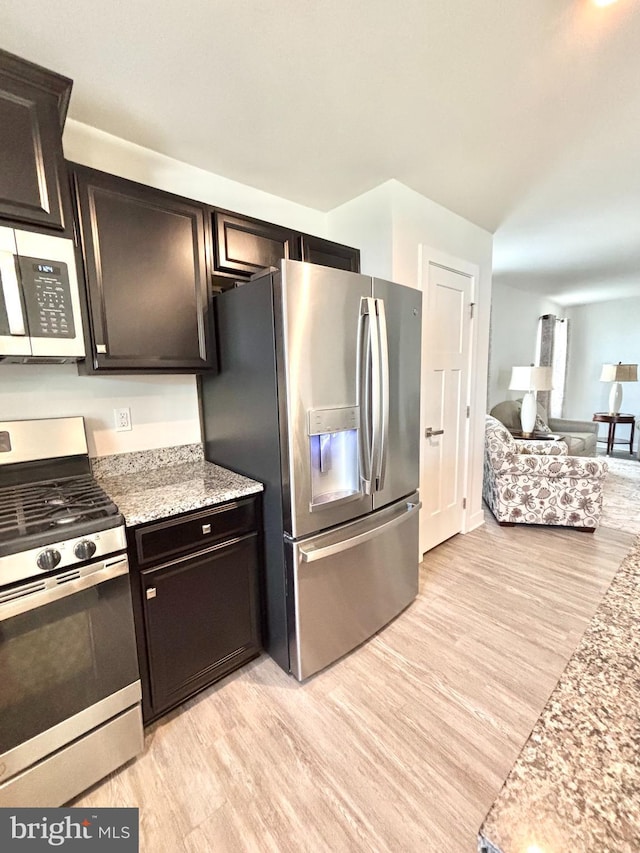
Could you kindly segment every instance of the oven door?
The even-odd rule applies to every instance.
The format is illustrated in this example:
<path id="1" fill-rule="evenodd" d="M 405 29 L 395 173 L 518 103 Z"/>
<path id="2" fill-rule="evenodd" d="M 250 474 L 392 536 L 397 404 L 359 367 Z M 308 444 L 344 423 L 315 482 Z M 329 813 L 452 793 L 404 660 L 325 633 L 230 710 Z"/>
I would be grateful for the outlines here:
<path id="1" fill-rule="evenodd" d="M 90 565 L 66 571 L 0 592 L 0 784 L 20 771 L 138 703 L 141 695 L 136 653 L 127 556 L 119 555 Z"/>

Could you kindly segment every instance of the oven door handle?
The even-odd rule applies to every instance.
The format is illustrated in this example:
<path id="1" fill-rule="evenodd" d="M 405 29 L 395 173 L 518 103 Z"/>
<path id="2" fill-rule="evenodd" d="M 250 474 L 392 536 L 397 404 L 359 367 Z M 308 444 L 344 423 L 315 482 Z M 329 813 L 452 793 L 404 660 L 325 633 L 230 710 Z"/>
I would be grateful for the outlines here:
<path id="1" fill-rule="evenodd" d="M 27 589 L 23 592 L 16 590 L 4 594 L 4 600 L 0 600 L 0 622 L 4 621 L 13 617 L 36 609 L 40 607 L 98 585 L 109 580 L 128 573 L 129 567 L 127 555 L 123 555 L 97 563 L 95 569 L 91 566 L 88 571 L 73 580 L 61 580 L 64 576 L 70 574 L 68 570 L 57 576 L 45 579 L 46 587 L 33 588 L 38 581 L 29 583 L 31 590 Z M 7 597 L 13 593 L 15 597 Z"/>

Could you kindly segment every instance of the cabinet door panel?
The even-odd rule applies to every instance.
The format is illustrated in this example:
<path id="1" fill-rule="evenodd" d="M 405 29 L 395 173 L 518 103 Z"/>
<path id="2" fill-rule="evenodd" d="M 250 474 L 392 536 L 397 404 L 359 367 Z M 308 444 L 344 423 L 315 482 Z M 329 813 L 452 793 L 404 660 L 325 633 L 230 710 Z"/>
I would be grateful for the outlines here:
<path id="1" fill-rule="evenodd" d="M 302 260 L 310 263 L 360 273 L 360 253 L 358 249 L 353 248 L 327 240 L 309 235 L 302 235 Z"/>
<path id="2" fill-rule="evenodd" d="M 248 277 L 257 271 L 266 267 L 279 265 L 279 261 L 284 258 L 296 260 L 300 260 L 299 234 L 289 229 L 276 225 L 223 211 L 215 210 L 213 214 L 215 241 L 215 272 L 230 273 Z"/>
<path id="3" fill-rule="evenodd" d="M 254 534 L 193 556 L 141 572 L 152 706 L 154 715 L 180 701 L 255 656 L 259 650 L 257 573 L 258 569 L 258 535 Z"/>
<path id="4" fill-rule="evenodd" d="M 75 173 L 93 332 L 94 364 L 97 368 L 126 369 L 204 368 L 212 362 L 209 343 L 208 293 L 205 248 L 204 208 L 166 193 L 93 170 L 76 167 Z"/>
<path id="5" fill-rule="evenodd" d="M 68 189 L 62 147 L 58 97 L 55 92 L 56 86 L 70 91 L 71 81 L 49 73 L 0 51 L 0 150 L 3 166 L 0 170 L 0 216 L 8 219 L 63 229 L 64 225 L 63 207 L 68 209 Z M 33 83 L 18 77 L 33 75 Z M 52 86 L 51 91 L 45 91 L 41 86 Z"/>

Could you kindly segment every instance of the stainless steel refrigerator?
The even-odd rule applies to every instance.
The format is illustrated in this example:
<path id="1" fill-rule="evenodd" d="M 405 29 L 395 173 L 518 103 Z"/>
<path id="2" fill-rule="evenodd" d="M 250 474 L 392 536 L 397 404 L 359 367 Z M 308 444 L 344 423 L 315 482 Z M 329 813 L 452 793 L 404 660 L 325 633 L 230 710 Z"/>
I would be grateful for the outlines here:
<path id="1" fill-rule="evenodd" d="M 421 292 L 372 277 L 294 261 L 282 261 L 281 268 L 219 295 L 215 301 L 221 372 L 198 380 L 205 458 L 264 482 L 264 552 L 265 648 L 283 668 L 302 681 L 366 640 L 410 604 L 418 592 L 418 512 Z"/>

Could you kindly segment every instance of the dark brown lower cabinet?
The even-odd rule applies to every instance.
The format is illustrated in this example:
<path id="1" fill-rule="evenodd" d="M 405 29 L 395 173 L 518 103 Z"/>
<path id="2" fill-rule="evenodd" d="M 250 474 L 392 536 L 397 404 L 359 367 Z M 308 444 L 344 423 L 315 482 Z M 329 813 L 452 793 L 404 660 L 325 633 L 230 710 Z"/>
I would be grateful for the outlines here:
<path id="1" fill-rule="evenodd" d="M 173 519 L 136 528 L 133 537 L 138 539 L 138 553 L 132 557 L 132 582 L 138 651 L 143 687 L 143 715 L 145 723 L 151 722 L 186 699 L 258 655 L 261 649 L 259 607 L 260 537 L 258 530 L 236 531 L 236 535 L 228 535 L 240 519 L 258 518 L 258 512 L 250 513 L 255 497 Z M 146 554 L 154 553 L 153 541 L 164 542 L 175 552 L 177 544 L 190 553 L 164 561 L 153 559 L 153 564 L 143 568 L 136 559 L 140 554 L 140 543 L 146 539 Z M 190 543 L 184 538 L 193 537 Z"/>

